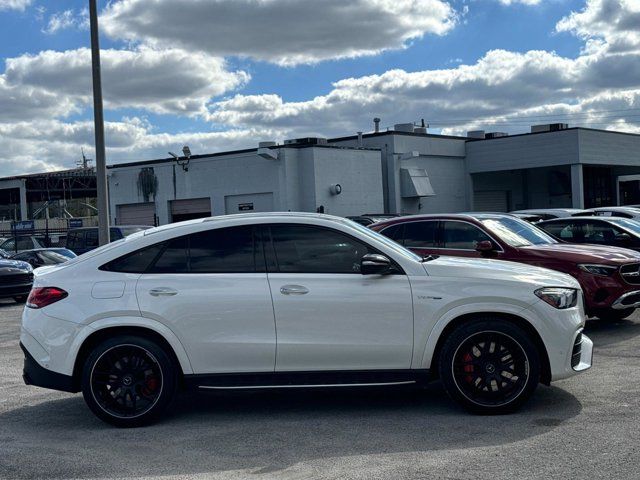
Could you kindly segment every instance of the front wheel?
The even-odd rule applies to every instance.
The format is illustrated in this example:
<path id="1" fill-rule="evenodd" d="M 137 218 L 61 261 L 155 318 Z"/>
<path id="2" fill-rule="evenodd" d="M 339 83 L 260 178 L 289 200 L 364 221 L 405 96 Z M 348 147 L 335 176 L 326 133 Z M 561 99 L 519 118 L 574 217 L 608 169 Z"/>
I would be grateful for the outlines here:
<path id="1" fill-rule="evenodd" d="M 85 401 L 94 414 L 107 423 L 120 427 L 135 427 L 149 424 L 159 419 L 172 402 L 176 393 L 178 382 L 178 373 L 177 368 L 168 353 L 156 343 L 145 337 L 122 335 L 104 341 L 96 346 L 85 361 L 82 377 L 82 390 Z"/>
<path id="2" fill-rule="evenodd" d="M 516 410 L 531 396 L 538 384 L 540 375 L 540 355 L 536 347 L 523 330 L 508 321 L 483 318 L 460 326 L 451 333 L 445 342 L 439 356 L 439 373 L 448 394 L 468 410 L 480 414 L 499 414 L 510 413 Z"/>

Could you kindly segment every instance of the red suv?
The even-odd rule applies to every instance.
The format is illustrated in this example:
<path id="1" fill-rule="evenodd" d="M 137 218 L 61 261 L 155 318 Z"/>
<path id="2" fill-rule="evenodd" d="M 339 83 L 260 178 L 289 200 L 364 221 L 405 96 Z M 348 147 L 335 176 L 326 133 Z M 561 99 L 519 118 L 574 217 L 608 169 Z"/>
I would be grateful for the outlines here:
<path id="1" fill-rule="evenodd" d="M 569 244 L 556 240 L 540 229 L 510 214 L 468 214 L 421 215 L 399 218 L 374 224 L 369 227 L 398 242 L 420 255 L 446 255 L 464 257 L 481 257 L 520 262 L 568 273 L 579 281 L 584 292 L 587 315 L 610 319 L 620 319 L 629 316 L 640 304 L 640 253 L 617 247 Z"/>

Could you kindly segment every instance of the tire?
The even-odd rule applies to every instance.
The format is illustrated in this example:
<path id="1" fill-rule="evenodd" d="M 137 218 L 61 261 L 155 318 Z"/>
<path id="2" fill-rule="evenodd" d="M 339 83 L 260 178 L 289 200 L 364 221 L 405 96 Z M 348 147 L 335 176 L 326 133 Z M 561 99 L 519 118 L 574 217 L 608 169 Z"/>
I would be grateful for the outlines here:
<path id="1" fill-rule="evenodd" d="M 172 404 L 177 392 L 179 367 L 174 363 L 170 354 L 152 340 L 141 336 L 121 335 L 103 341 L 90 352 L 84 364 L 82 374 L 82 391 L 85 401 L 94 414 L 102 420 L 117 427 L 137 427 L 151 424 L 158 420 Z"/>
<path id="2" fill-rule="evenodd" d="M 449 396 L 469 411 L 478 414 L 504 414 L 514 412 L 528 400 L 535 390 L 539 382 L 541 367 L 540 353 L 531 339 L 522 329 L 508 321 L 486 317 L 482 317 L 458 327 L 448 336 L 440 352 L 438 361 L 440 377 Z M 504 353 L 500 356 L 496 355 L 496 349 Z"/>
<path id="3" fill-rule="evenodd" d="M 599 319 L 605 321 L 617 321 L 625 319 L 634 313 L 635 308 L 629 308 L 620 310 L 611 308 L 596 312 L 595 316 Z"/>
<path id="4" fill-rule="evenodd" d="M 14 301 L 17 303 L 21 304 L 26 302 L 27 298 L 27 296 L 23 296 L 25 295 L 21 296 L 17 296 L 13 297 Z"/>

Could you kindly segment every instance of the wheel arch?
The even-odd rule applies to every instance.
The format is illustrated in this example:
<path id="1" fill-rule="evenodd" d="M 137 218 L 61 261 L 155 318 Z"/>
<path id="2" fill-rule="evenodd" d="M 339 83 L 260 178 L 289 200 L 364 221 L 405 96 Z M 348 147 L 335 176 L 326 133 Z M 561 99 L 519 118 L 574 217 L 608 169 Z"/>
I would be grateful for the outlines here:
<path id="1" fill-rule="evenodd" d="M 74 388 L 80 389 L 83 365 L 93 348 L 105 339 L 119 335 L 133 335 L 147 338 L 155 342 L 164 349 L 174 362 L 179 369 L 179 375 L 182 383 L 183 374 L 191 373 L 191 369 L 185 350 L 175 348 L 175 341 L 172 343 L 161 333 L 147 326 L 137 325 L 107 325 L 94 331 L 87 336 L 82 342 L 75 358 L 72 375 Z"/>
<path id="2" fill-rule="evenodd" d="M 541 373 L 540 382 L 548 386 L 551 381 L 551 368 L 548 353 L 545 345 L 539 333 L 533 324 L 521 316 L 512 313 L 498 312 L 479 312 L 477 313 L 467 313 L 456 317 L 449 321 L 439 335 L 431 357 L 431 363 L 429 369 L 433 377 L 436 378 L 438 374 L 438 363 L 441 350 L 447 338 L 455 329 L 464 324 L 472 322 L 481 318 L 491 317 L 495 319 L 502 319 L 516 325 L 529 335 L 540 354 L 541 366 Z"/>

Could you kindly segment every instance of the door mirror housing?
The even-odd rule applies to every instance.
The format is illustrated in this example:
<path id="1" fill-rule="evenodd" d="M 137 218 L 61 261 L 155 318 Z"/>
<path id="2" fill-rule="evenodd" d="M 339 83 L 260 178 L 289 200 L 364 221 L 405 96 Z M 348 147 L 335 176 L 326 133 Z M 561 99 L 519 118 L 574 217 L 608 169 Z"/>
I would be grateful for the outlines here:
<path id="1" fill-rule="evenodd" d="M 481 241 L 478 241 L 476 245 L 475 250 L 481 253 L 487 253 L 495 251 L 495 248 L 493 244 L 490 240 L 485 240 Z"/>
<path id="2" fill-rule="evenodd" d="M 387 256 L 380 254 L 367 254 L 362 257 L 360 272 L 363 275 L 383 275 L 391 272 L 392 268 L 392 262 Z"/>

